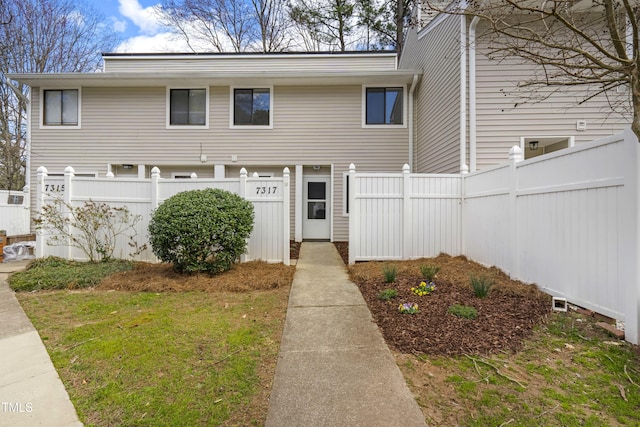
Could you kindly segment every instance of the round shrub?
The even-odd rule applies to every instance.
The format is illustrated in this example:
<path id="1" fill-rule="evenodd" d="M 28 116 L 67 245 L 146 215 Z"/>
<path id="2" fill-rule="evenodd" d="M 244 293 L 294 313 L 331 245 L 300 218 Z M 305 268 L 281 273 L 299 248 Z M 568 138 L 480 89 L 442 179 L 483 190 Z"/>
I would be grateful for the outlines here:
<path id="1" fill-rule="evenodd" d="M 242 253 L 246 252 L 246 241 L 253 228 L 254 213 L 252 203 L 230 192 L 219 189 L 205 189 L 181 192 L 164 201 L 154 212 L 149 225 L 150 242 L 153 252 L 161 261 L 173 263 L 175 269 L 180 272 L 206 272 L 216 274 L 229 270 Z"/>

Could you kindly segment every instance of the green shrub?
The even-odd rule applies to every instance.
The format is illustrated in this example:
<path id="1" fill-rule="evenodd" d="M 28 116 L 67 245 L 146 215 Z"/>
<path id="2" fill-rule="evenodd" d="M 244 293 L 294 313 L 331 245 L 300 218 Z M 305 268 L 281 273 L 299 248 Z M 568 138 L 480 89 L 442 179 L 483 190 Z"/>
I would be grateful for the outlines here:
<path id="1" fill-rule="evenodd" d="M 390 288 L 379 292 L 377 296 L 379 300 L 388 301 L 396 297 L 398 293 L 396 289 Z"/>
<path id="2" fill-rule="evenodd" d="M 154 254 L 162 261 L 173 263 L 175 269 L 180 272 L 206 272 L 216 274 L 229 270 L 232 266 L 246 250 L 246 240 L 252 231 L 254 218 L 253 205 L 248 201 L 230 192 L 219 189 L 206 189 L 181 192 L 169 198 L 156 209 L 149 224 L 150 243 Z"/>
<path id="3" fill-rule="evenodd" d="M 460 304 L 455 304 L 447 308 L 449 312 L 459 317 L 467 319 L 475 319 L 477 316 L 477 311 L 474 307 L 459 305 Z"/>
<path id="4" fill-rule="evenodd" d="M 471 275 L 470 278 L 472 288 L 476 297 L 483 298 L 488 294 L 489 290 L 493 285 L 493 281 L 489 278 L 485 276 L 479 276 Z"/>
<path id="5" fill-rule="evenodd" d="M 392 283 L 396 281 L 397 273 L 398 271 L 397 266 L 393 265 L 386 265 L 382 267 L 385 283 Z"/>
<path id="6" fill-rule="evenodd" d="M 103 278 L 118 272 L 131 270 L 134 266 L 133 262 L 115 259 L 101 262 L 83 262 L 67 260 L 55 257 L 47 257 L 33 260 L 25 270 L 11 275 L 7 281 L 14 291 L 26 291 L 65 289 L 75 289 L 91 287 L 99 284 Z"/>
<path id="7" fill-rule="evenodd" d="M 421 273 L 424 279 L 428 282 L 432 282 L 435 277 L 436 274 L 440 271 L 440 267 L 436 266 L 425 265 L 421 265 L 420 268 Z"/>

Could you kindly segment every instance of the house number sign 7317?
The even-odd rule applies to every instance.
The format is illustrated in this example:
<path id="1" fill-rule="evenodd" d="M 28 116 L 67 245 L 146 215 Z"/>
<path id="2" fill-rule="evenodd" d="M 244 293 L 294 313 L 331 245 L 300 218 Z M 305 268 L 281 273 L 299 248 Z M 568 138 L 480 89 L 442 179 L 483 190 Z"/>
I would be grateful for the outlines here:
<path id="1" fill-rule="evenodd" d="M 256 188 L 256 195 L 272 195 L 276 194 L 278 187 L 276 186 L 259 186 L 257 187 Z"/>

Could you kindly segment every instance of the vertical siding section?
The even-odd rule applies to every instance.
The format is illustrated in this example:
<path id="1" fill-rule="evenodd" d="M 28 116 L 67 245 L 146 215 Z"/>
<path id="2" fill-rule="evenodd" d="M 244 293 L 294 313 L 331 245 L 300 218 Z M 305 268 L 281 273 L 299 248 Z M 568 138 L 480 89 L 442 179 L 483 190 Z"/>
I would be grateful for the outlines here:
<path id="1" fill-rule="evenodd" d="M 399 67 L 410 69 L 415 68 L 423 70 L 423 76 L 416 90 L 415 111 L 416 116 L 415 129 L 415 170 L 424 173 L 455 173 L 459 172 L 460 120 L 460 43 L 466 43 L 460 40 L 460 16 L 448 16 L 432 23 L 423 29 L 413 28 L 409 30 Z"/>

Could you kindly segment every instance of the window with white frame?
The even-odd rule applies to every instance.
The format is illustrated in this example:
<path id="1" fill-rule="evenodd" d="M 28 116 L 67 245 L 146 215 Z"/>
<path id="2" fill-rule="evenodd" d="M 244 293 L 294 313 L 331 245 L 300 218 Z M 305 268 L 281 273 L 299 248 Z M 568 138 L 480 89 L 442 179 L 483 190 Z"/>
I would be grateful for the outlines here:
<path id="1" fill-rule="evenodd" d="M 80 98 L 78 89 L 48 89 L 43 91 L 43 111 L 42 124 L 45 126 L 79 126 L 79 102 Z"/>
<path id="2" fill-rule="evenodd" d="M 238 127 L 247 126 L 268 127 L 272 127 L 272 109 L 273 101 L 270 86 L 263 88 L 232 88 L 232 126 Z"/>
<path id="3" fill-rule="evenodd" d="M 170 88 L 168 91 L 168 122 L 169 126 L 207 126 L 207 110 L 208 112 L 207 104 L 208 92 L 207 88 Z"/>
<path id="4" fill-rule="evenodd" d="M 364 97 L 364 107 L 365 111 L 364 116 L 366 125 L 404 125 L 404 87 L 366 87 Z"/>

